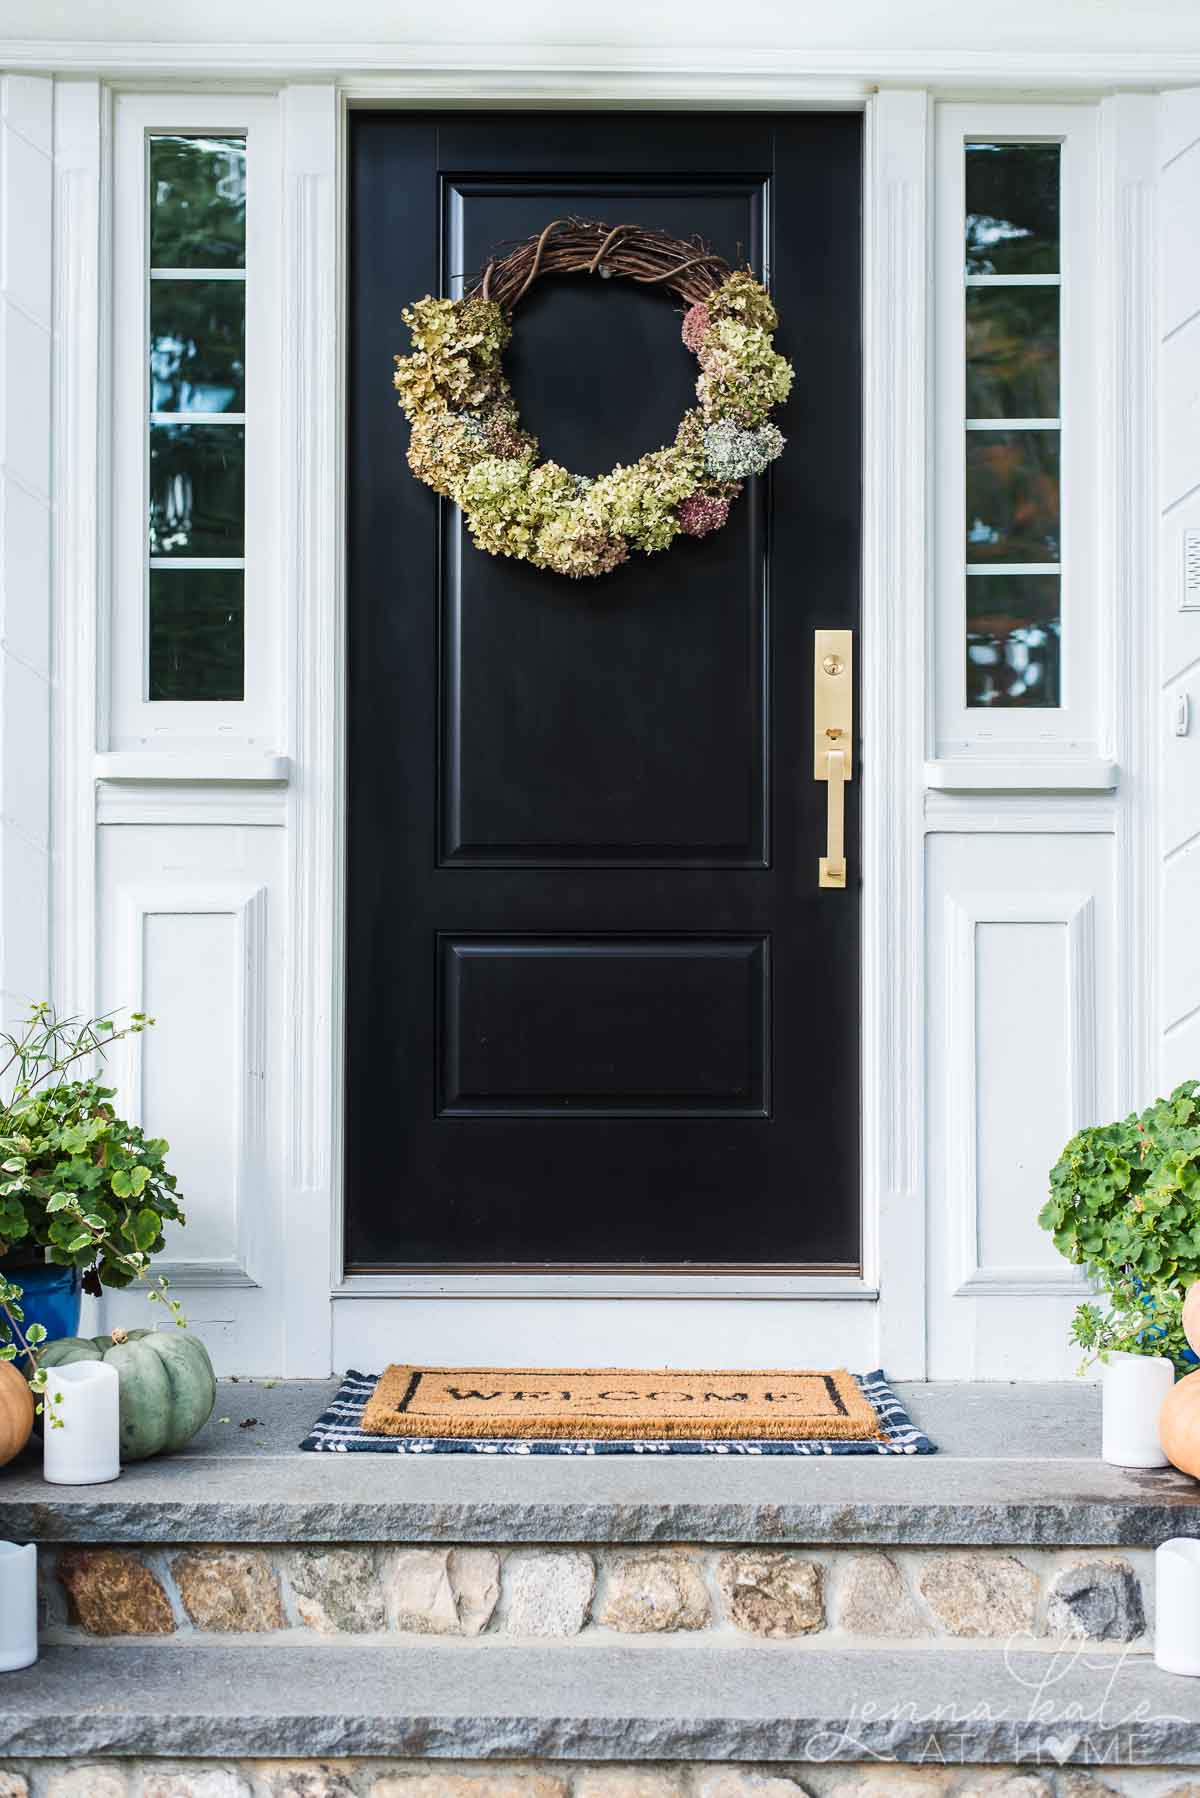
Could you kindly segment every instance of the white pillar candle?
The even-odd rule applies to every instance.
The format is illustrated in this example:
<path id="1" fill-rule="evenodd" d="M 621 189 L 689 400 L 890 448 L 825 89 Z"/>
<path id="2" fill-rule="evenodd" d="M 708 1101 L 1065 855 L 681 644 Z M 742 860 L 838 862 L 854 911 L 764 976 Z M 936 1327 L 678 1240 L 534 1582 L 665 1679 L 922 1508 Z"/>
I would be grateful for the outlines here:
<path id="1" fill-rule="evenodd" d="M 98 1361 L 78 1362 L 48 1370 L 43 1427 L 45 1480 L 58 1484 L 92 1484 L 113 1481 L 119 1476 L 119 1379 L 115 1367 Z"/>
<path id="2" fill-rule="evenodd" d="M 36 1548 L 0 1541 L 0 1674 L 31 1666 L 37 1659 L 37 1571 Z"/>
<path id="3" fill-rule="evenodd" d="M 1162 1403 L 1174 1384 L 1174 1366 L 1168 1358 L 1113 1352 L 1103 1367 L 1102 1456 L 1105 1461 L 1120 1466 L 1142 1468 L 1167 1466 L 1167 1459 L 1159 1442 L 1158 1421 Z"/>
<path id="4" fill-rule="evenodd" d="M 1200 1541 L 1178 1537 L 1159 1546 L 1155 1555 L 1155 1663 L 1162 1671 L 1200 1677 Z"/>

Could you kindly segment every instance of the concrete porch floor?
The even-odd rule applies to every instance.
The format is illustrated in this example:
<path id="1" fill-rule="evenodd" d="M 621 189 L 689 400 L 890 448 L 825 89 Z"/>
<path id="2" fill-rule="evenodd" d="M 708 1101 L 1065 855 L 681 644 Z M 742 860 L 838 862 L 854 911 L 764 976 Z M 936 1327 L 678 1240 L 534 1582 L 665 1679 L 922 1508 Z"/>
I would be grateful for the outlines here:
<path id="1" fill-rule="evenodd" d="M 911 1414 L 940 1447 L 938 1455 L 921 1457 L 703 1458 L 332 1455 L 302 1454 L 296 1446 L 336 1389 L 336 1381 L 223 1381 L 212 1420 L 182 1454 L 127 1467 L 116 1484 L 94 1487 L 46 1487 L 33 1451 L 0 1473 L 0 1536 L 55 1542 L 367 1542 L 765 1542 L 1089 1546 L 1154 1546 L 1172 1534 L 1200 1534 L 1200 1483 L 1172 1470 L 1133 1471 L 1110 1467 L 1099 1459 L 1099 1388 L 1092 1384 L 907 1384 L 897 1387 Z"/>

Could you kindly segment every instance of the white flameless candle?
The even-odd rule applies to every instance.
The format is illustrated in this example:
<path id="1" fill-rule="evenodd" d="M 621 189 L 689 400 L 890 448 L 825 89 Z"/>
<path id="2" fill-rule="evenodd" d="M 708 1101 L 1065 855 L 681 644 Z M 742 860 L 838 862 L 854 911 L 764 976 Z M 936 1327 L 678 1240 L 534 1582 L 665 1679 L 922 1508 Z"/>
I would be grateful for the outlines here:
<path id="1" fill-rule="evenodd" d="M 0 1674 L 31 1666 L 37 1658 L 37 1564 L 35 1547 L 0 1541 Z"/>
<path id="2" fill-rule="evenodd" d="M 103 1362 L 77 1362 L 48 1370 L 44 1427 L 44 1477 L 49 1483 L 76 1485 L 114 1481 L 120 1473 L 119 1448 L 119 1378 L 115 1368 Z M 56 1418 L 61 1420 L 61 1428 L 53 1427 Z"/>
<path id="3" fill-rule="evenodd" d="M 1113 1352 L 1103 1367 L 1102 1458 L 1113 1465 L 1138 1468 L 1161 1467 L 1168 1464 L 1159 1440 L 1158 1419 L 1162 1404 L 1173 1385 L 1175 1376 L 1172 1362 L 1168 1358 Z"/>
<path id="4" fill-rule="evenodd" d="M 1160 1545 L 1155 1553 L 1155 1663 L 1162 1671 L 1200 1677 L 1200 1541 L 1178 1537 Z"/>

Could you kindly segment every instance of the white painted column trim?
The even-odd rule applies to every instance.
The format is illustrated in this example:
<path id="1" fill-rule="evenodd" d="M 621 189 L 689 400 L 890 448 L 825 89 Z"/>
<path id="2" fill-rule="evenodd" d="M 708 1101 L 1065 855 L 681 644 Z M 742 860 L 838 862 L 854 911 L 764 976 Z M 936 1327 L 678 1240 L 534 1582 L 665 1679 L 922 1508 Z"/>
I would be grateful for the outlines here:
<path id="1" fill-rule="evenodd" d="M 50 679 L 49 660 L 52 550 L 52 364 L 54 314 L 52 272 L 53 189 L 52 138 L 53 82 L 43 76 L 0 75 L 0 1026 L 12 1027 L 48 990 Z"/>
<path id="2" fill-rule="evenodd" d="M 929 217 L 928 176 L 931 103 L 925 91 L 899 90 L 877 94 L 867 108 L 864 244 L 864 485 L 862 669 L 863 795 L 863 900 L 862 973 L 864 1279 L 880 1290 L 877 1357 L 894 1377 L 923 1378 L 926 1362 L 923 842 L 921 803 L 926 736 L 927 603 L 926 514 Z"/>
<path id="3" fill-rule="evenodd" d="M 1158 867 L 1159 716 L 1158 711 L 1159 624 L 1155 593 L 1156 394 L 1155 381 L 1157 289 L 1155 212 L 1157 101 L 1151 95 L 1115 95 L 1100 104 L 1099 238 L 1094 266 L 1102 287 L 1099 351 L 1106 533 L 1100 565 L 1108 571 L 1097 623 L 1109 652 L 1104 674 L 1111 725 L 1109 752 L 1122 771 L 1116 806 L 1116 914 L 1117 992 L 1120 1011 L 1115 1092 L 1120 1113 L 1152 1101 L 1157 1083 Z"/>
<path id="4" fill-rule="evenodd" d="M 108 556 L 111 510 L 107 437 L 111 408 L 111 358 L 109 353 L 111 234 L 107 190 L 111 133 L 111 95 L 98 81 L 59 82 L 55 86 L 54 379 L 54 510 L 51 935 L 53 1000 L 63 1014 L 89 1016 L 95 1011 L 97 906 L 94 759 L 100 736 L 100 669 L 108 657 Z"/>
<path id="5" fill-rule="evenodd" d="M 341 108 L 334 84 L 303 84 L 283 91 L 283 388 L 285 615 L 288 622 L 287 736 L 292 772 L 287 804 L 290 914 L 286 974 L 288 1049 L 281 1300 L 284 1316 L 284 1364 L 290 1376 L 327 1375 L 332 1365 L 330 1271 L 340 1269 L 341 1161 L 339 1134 L 342 1046 L 344 592 L 343 347 L 340 282 L 344 277 L 340 231 Z"/>

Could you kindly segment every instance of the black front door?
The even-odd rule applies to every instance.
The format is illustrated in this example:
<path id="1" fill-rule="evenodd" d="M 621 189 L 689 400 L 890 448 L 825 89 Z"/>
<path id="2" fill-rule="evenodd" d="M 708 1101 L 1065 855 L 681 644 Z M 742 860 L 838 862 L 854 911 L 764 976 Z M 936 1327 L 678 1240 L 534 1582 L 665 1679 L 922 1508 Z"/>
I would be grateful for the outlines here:
<path id="1" fill-rule="evenodd" d="M 847 790 L 848 888 L 819 889 L 827 788 L 813 780 L 813 630 L 859 622 L 861 120 L 839 115 L 387 114 L 351 116 L 349 356 L 349 801 L 346 1200 L 348 1269 L 520 1266 L 855 1268 L 860 1260 L 857 775 Z M 797 380 L 779 420 L 789 443 L 769 477 L 749 484 L 724 531 L 578 582 L 476 551 L 454 506 L 438 501 L 406 468 L 407 428 L 390 387 L 394 355 L 410 348 L 400 307 L 482 267 L 493 250 L 570 214 L 694 235 L 768 278 Z M 680 341 L 678 308 L 660 293 L 612 280 L 544 280 L 520 306 L 506 364 L 525 423 L 554 461 L 591 476 L 670 441 L 693 396 L 696 363 Z"/>

